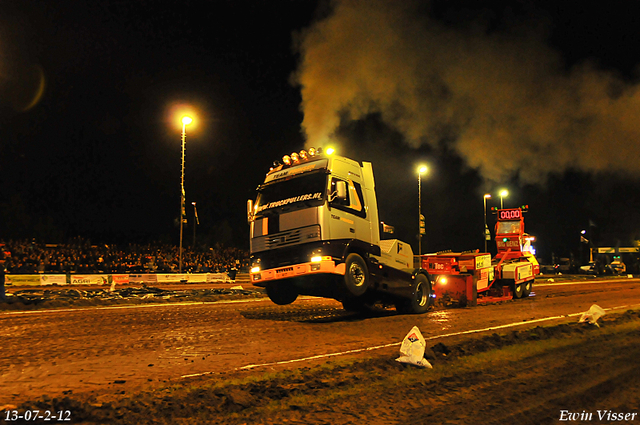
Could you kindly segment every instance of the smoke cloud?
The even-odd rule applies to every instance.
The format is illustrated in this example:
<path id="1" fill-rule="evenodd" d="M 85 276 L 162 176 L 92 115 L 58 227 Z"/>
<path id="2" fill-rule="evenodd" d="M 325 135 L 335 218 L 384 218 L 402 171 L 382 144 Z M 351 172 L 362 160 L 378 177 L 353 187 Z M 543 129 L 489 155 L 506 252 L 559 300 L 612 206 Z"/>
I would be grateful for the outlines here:
<path id="1" fill-rule="evenodd" d="M 559 53 L 549 48 L 539 31 L 516 28 L 500 33 L 489 33 L 481 28 L 465 30 L 453 29 L 418 13 L 412 1 L 386 1 L 334 0 L 331 14 L 301 33 L 298 47 L 301 57 L 299 67 L 293 78 L 301 89 L 304 118 L 302 125 L 309 145 L 323 145 L 338 129 L 342 119 L 359 120 L 375 112 L 389 126 L 400 132 L 408 144 L 415 147 L 427 143 L 435 147 L 444 141 L 451 144 L 467 162 L 489 180 L 500 181 L 518 174 L 522 182 L 542 182 L 549 173 L 560 172 L 570 168 L 590 172 L 614 171 L 639 176 L 640 170 L 637 160 L 640 156 L 640 97 L 639 86 L 625 83 L 613 73 L 599 70 L 587 63 L 567 71 Z"/>

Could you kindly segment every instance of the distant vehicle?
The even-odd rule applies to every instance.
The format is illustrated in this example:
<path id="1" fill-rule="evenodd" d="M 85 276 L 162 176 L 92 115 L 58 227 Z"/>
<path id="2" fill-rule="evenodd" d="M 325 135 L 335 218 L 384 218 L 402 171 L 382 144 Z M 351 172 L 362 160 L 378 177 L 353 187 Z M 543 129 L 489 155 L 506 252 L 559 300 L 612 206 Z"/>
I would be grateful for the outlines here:
<path id="1" fill-rule="evenodd" d="M 626 273 L 626 265 L 622 261 L 618 260 L 613 260 L 610 264 L 602 265 L 601 263 L 592 261 L 587 264 L 580 267 L 580 273 L 596 275 L 596 276 L 604 274 L 615 275 L 620 275 Z"/>
<path id="2" fill-rule="evenodd" d="M 555 273 L 555 265 L 550 264 L 546 264 L 544 265 L 540 265 L 540 272 L 543 274 L 551 274 Z"/>
<path id="3" fill-rule="evenodd" d="M 560 258 L 560 260 L 558 263 L 554 264 L 554 271 L 556 274 L 561 273 L 570 273 L 572 270 L 573 266 L 570 258 Z"/>
<path id="4" fill-rule="evenodd" d="M 580 266 L 580 273 L 587 274 L 595 275 L 595 276 L 599 275 L 603 273 L 603 270 L 600 264 L 596 262 L 592 261 L 587 264 L 582 266 Z"/>
<path id="5" fill-rule="evenodd" d="M 626 266 L 622 261 L 618 260 L 614 260 L 608 265 L 607 266 L 607 272 L 616 275 L 620 275 L 625 273 L 626 271 Z"/>

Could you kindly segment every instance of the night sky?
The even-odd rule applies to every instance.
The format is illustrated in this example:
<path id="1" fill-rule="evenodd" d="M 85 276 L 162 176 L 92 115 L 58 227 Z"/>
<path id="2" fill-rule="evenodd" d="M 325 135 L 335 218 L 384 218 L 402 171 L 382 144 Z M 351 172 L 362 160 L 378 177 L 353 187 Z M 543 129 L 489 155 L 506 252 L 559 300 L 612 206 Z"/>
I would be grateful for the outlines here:
<path id="1" fill-rule="evenodd" d="M 198 242 L 249 248 L 245 207 L 273 160 L 307 146 L 335 145 L 339 154 L 373 162 L 381 220 L 396 226 L 396 236 L 417 246 L 417 163 L 426 162 L 432 170 L 423 179 L 423 209 L 428 225 L 422 248 L 426 252 L 483 248 L 483 193 L 493 193 L 488 207 L 499 205 L 498 188 L 508 188 L 507 207 L 529 204 L 525 229 L 538 238 L 536 246 L 542 259 L 578 252 L 581 229 L 599 246 L 629 246 L 640 237 L 640 90 L 637 65 L 640 61 L 640 27 L 631 2 L 521 1 L 272 1 L 46 1 L 0 1 L 0 239 L 36 238 L 52 244 L 80 235 L 98 243 L 163 241 L 177 244 L 180 197 L 180 111 L 191 111 L 196 122 L 187 128 L 185 187 L 189 222 L 185 230 L 187 244 L 191 244 L 194 200 L 199 212 Z M 490 229 L 496 221 L 489 213 Z"/>

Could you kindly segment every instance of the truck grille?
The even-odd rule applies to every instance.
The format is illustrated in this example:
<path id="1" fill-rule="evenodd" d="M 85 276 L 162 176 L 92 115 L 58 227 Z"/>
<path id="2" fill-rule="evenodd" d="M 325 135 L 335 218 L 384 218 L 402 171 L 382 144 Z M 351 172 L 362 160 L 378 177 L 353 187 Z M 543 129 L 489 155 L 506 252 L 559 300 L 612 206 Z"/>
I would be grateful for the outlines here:
<path id="1" fill-rule="evenodd" d="M 257 252 L 305 243 L 320 240 L 320 225 L 314 225 L 312 226 L 304 227 L 253 238 L 251 241 L 251 252 Z"/>
<path id="2" fill-rule="evenodd" d="M 287 268 L 278 269 L 277 268 L 276 273 L 280 273 L 291 272 L 294 270 L 293 267 L 285 267 Z"/>

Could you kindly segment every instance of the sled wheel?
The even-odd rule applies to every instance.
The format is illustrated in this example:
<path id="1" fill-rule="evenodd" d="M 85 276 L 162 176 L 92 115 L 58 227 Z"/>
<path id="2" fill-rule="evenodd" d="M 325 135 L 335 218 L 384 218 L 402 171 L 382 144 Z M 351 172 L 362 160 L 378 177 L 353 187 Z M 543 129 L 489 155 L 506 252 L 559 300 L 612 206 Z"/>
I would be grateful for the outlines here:
<path id="1" fill-rule="evenodd" d="M 401 313 L 408 314 L 420 314 L 424 313 L 429 309 L 432 292 L 431 285 L 427 277 L 422 274 L 418 274 L 415 279 L 415 287 L 413 291 L 412 296 L 409 300 L 405 300 L 401 301 L 396 304 L 396 310 Z"/>
<path id="2" fill-rule="evenodd" d="M 287 305 L 292 303 L 298 298 L 298 293 L 294 286 L 290 284 L 282 283 L 269 283 L 266 287 L 267 294 L 271 301 L 278 305 Z"/>
<path id="3" fill-rule="evenodd" d="M 364 259 L 359 255 L 355 253 L 352 253 L 347 256 L 345 263 L 345 272 L 344 281 L 347 291 L 352 295 L 358 297 L 364 294 L 369 286 L 370 280 L 368 270 Z"/>
<path id="4" fill-rule="evenodd" d="M 532 287 L 533 281 L 528 281 L 522 284 L 523 287 L 522 298 L 528 298 L 532 290 Z"/>
<path id="5" fill-rule="evenodd" d="M 519 299 L 523 297 L 524 288 L 524 284 L 514 284 L 513 299 Z"/>

